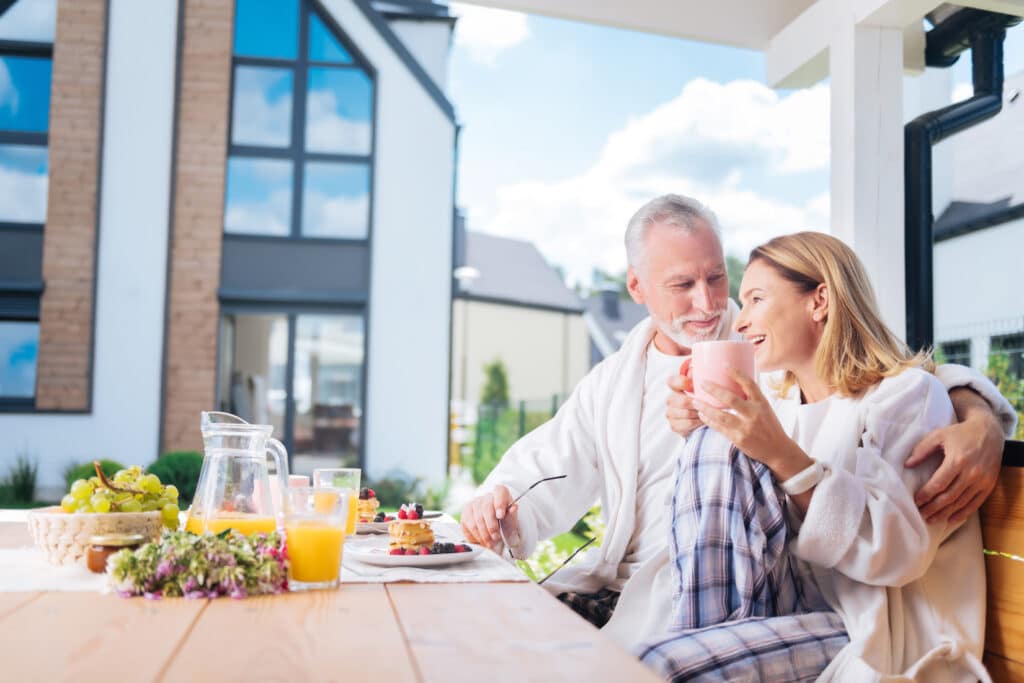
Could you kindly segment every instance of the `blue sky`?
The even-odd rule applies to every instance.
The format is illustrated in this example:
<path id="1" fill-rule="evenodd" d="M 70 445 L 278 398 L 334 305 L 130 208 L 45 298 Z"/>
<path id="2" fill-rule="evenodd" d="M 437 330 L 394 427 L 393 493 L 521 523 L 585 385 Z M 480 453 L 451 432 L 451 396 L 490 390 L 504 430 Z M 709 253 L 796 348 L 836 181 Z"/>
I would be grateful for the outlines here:
<path id="1" fill-rule="evenodd" d="M 460 149 L 459 204 L 467 211 L 470 229 L 532 240 L 551 263 L 566 267 L 571 281 L 587 281 L 593 265 L 617 272 L 626 266 L 620 237 L 631 213 L 649 198 L 665 192 L 683 192 L 705 200 L 722 220 L 727 251 L 743 256 L 753 246 L 773 235 L 803 229 L 828 230 L 828 83 L 799 91 L 772 91 L 765 86 L 763 53 L 541 17 L 453 4 L 453 12 L 460 15 L 451 61 L 450 89 L 463 129 Z M 1011 30 L 1006 49 L 1007 74 L 1024 69 L 1024 28 Z M 969 53 L 953 70 L 953 84 L 970 80 Z"/>

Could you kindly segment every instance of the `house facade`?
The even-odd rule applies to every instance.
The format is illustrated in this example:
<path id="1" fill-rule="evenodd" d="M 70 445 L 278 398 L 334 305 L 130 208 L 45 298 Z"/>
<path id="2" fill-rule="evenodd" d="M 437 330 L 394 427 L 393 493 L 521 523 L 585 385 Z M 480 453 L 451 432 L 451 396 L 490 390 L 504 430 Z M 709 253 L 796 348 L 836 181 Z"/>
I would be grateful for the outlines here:
<path id="1" fill-rule="evenodd" d="M 458 248 L 459 274 L 470 273 L 461 277 L 453 303 L 452 399 L 458 413 L 467 405 L 472 409 L 479 400 L 485 381 L 484 365 L 501 360 L 507 371 L 510 401 L 538 403 L 549 409 L 564 399 L 589 370 L 589 341 L 580 300 L 530 242 L 469 231 L 465 231 L 464 248 Z"/>
<path id="2" fill-rule="evenodd" d="M 445 94 L 447 57 L 453 22 L 445 7 L 426 2 L 341 0 L 16 0 L 0 17 L 0 366 L 0 469 L 21 453 L 39 461 L 40 496 L 59 490 L 65 465 L 103 457 L 145 465 L 163 451 L 201 448 L 200 410 L 224 410 L 270 425 L 291 453 L 293 471 L 308 473 L 314 466 L 361 465 L 374 478 L 398 469 L 432 483 L 445 475 L 456 127 L 453 109 Z"/>
<path id="3" fill-rule="evenodd" d="M 936 343 L 948 359 L 986 371 L 992 355 L 1008 355 L 1012 376 L 1024 378 L 1024 303 L 1012 275 L 1018 273 L 1024 248 L 1024 163 L 1021 159 L 1021 142 L 1024 138 L 1024 73 L 1018 73 L 1005 80 L 1002 110 L 997 116 L 953 139 L 947 152 L 950 157 L 949 191 L 942 207 L 937 207 L 935 261 Z M 1009 396 L 1020 404 L 1024 396 Z"/>

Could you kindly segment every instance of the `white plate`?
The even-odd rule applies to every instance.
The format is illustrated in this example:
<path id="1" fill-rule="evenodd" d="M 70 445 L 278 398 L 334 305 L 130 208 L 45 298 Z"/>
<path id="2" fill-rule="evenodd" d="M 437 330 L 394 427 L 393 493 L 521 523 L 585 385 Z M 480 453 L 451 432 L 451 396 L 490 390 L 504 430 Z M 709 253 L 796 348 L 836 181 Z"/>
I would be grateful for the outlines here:
<path id="1" fill-rule="evenodd" d="M 389 520 L 384 522 L 358 522 L 356 526 L 356 534 L 371 534 L 388 533 Z M 428 520 L 433 520 L 441 517 L 443 513 L 439 511 L 425 511 L 423 519 Z M 387 513 L 393 515 L 394 513 Z"/>
<path id="2" fill-rule="evenodd" d="M 483 552 L 484 548 L 467 543 L 463 543 L 470 546 L 471 550 L 466 552 L 424 555 L 389 555 L 387 545 L 359 546 L 348 547 L 344 550 L 346 556 L 370 565 L 389 567 L 433 567 L 464 563 L 471 561 Z"/>

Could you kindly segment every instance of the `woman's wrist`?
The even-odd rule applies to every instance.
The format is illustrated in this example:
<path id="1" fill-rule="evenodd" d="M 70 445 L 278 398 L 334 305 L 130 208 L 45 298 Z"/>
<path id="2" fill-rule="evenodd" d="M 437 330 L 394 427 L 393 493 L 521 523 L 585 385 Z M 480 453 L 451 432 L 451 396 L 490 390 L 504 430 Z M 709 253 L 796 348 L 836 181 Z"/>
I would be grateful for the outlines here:
<path id="1" fill-rule="evenodd" d="M 773 474 L 776 480 L 781 482 L 787 480 L 811 466 L 815 461 L 811 458 L 791 439 L 787 439 L 776 451 L 776 456 L 769 462 L 765 462 Z"/>

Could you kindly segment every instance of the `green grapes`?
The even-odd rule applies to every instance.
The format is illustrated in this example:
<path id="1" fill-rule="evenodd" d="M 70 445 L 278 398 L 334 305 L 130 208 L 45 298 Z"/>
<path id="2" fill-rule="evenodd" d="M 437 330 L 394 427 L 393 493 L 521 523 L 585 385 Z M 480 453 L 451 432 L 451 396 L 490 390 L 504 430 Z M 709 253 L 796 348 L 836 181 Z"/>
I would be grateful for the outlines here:
<path id="1" fill-rule="evenodd" d="M 61 509 L 66 512 L 101 513 L 117 512 L 126 513 L 160 511 L 163 525 L 172 530 L 179 527 L 178 489 L 172 485 L 164 486 L 157 475 L 143 473 L 141 467 L 133 466 L 118 471 L 111 480 L 102 479 L 98 476 L 76 480 L 61 501 Z"/>
<path id="2" fill-rule="evenodd" d="M 80 479 L 75 481 L 72 485 L 69 492 L 71 496 L 78 500 L 86 500 L 92 495 L 94 487 L 88 482 Z"/>

